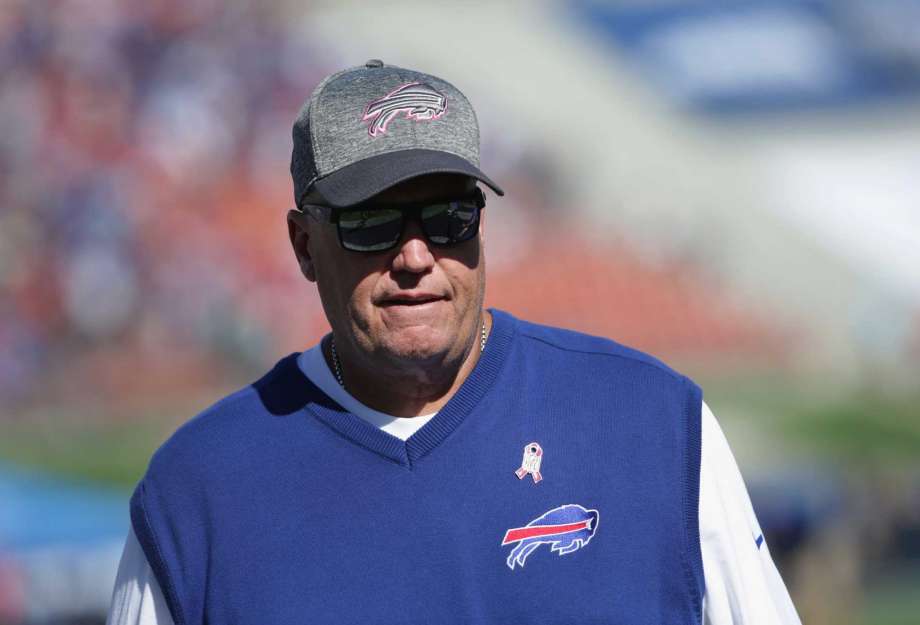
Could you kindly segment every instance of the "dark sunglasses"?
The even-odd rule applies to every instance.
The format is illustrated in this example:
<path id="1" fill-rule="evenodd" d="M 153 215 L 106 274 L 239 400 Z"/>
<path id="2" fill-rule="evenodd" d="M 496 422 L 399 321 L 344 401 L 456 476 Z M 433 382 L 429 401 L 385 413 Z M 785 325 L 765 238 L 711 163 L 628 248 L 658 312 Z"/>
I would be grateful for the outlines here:
<path id="1" fill-rule="evenodd" d="M 319 220 L 336 224 L 340 243 L 344 249 L 360 252 L 373 253 L 390 250 L 398 244 L 402 237 L 407 218 L 417 219 L 428 242 L 441 247 L 454 245 L 472 239 L 478 232 L 481 210 L 485 205 L 485 195 L 477 188 L 472 196 L 466 199 L 384 205 L 377 203 L 366 203 L 343 209 L 333 209 L 326 206 L 306 204 L 301 205 L 301 210 Z"/>

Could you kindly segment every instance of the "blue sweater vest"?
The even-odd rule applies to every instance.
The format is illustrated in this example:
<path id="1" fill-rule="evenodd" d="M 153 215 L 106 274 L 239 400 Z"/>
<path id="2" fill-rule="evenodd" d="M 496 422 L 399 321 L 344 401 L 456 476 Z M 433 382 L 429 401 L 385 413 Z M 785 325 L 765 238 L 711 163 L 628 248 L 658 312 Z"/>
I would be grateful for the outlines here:
<path id="1" fill-rule="evenodd" d="M 431 421 L 404 442 L 346 412 L 322 393 L 299 371 L 295 355 L 286 357 L 258 382 L 229 396 L 182 426 L 154 455 L 130 502 L 133 527 L 164 593 L 176 625 L 349 623 L 430 624 L 619 623 L 633 625 L 700 624 L 704 586 L 698 528 L 701 392 L 698 386 L 653 358 L 608 340 L 528 323 L 494 309 L 494 327 L 480 361 L 457 393 Z"/>

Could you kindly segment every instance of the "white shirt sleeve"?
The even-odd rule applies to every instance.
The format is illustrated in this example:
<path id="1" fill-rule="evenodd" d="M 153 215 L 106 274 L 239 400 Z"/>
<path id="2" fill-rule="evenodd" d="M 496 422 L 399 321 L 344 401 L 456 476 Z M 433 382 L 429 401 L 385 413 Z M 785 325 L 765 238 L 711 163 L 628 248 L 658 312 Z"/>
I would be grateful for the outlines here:
<path id="1" fill-rule="evenodd" d="M 723 432 L 708 406 L 703 401 L 702 416 L 699 522 L 701 547 L 706 590 L 704 601 L 704 624 L 709 625 L 802 625 L 787 590 L 775 566 L 751 504 L 744 482 Z"/>
<path id="2" fill-rule="evenodd" d="M 158 582 L 134 533 L 132 528 L 128 534 L 116 576 L 111 604 L 106 625 L 175 625 Z"/>

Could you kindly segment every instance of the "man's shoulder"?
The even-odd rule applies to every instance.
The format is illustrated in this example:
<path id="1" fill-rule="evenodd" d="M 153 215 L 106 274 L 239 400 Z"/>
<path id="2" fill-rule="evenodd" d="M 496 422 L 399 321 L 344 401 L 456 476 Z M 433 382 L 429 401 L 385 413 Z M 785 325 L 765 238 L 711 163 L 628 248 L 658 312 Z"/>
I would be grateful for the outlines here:
<path id="1" fill-rule="evenodd" d="M 596 355 L 610 358 L 612 362 L 628 367 L 651 368 L 668 377 L 683 381 L 686 377 L 654 356 L 606 337 L 586 333 L 574 330 L 517 319 L 517 331 L 521 337 L 532 344 L 574 354 Z"/>
<path id="2" fill-rule="evenodd" d="M 154 454 L 150 464 L 151 469 L 157 466 L 184 466 L 199 465 L 242 446 L 273 417 L 280 417 L 295 413 L 305 404 L 313 388 L 299 373 L 294 353 L 280 360 L 268 372 L 255 382 L 225 396 L 183 423 L 160 447 Z"/>

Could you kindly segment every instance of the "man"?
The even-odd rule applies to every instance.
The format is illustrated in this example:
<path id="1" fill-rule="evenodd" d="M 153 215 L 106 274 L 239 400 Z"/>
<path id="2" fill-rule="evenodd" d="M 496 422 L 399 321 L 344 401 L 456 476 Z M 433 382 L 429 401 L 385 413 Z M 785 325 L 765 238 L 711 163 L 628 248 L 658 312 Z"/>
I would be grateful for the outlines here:
<path id="1" fill-rule="evenodd" d="M 524 322 L 500 310 L 484 311 L 485 265 L 482 181 L 500 196 L 503 190 L 478 169 L 479 136 L 475 113 L 466 98 L 446 80 L 374 61 L 330 76 L 319 85 L 295 122 L 292 168 L 297 209 L 287 215 L 290 238 L 301 272 L 316 286 L 333 332 L 311 350 L 284 358 L 258 382 L 226 398 L 180 428 L 155 454 L 131 501 L 132 529 L 119 567 L 109 624 L 336 622 L 355 623 L 799 623 L 768 552 L 738 471 L 721 431 L 694 383 L 653 358 L 608 340 Z"/>

